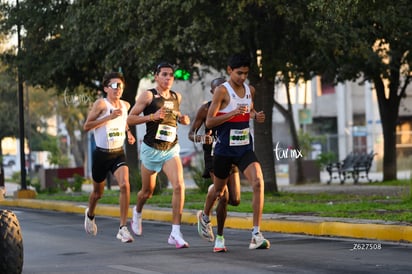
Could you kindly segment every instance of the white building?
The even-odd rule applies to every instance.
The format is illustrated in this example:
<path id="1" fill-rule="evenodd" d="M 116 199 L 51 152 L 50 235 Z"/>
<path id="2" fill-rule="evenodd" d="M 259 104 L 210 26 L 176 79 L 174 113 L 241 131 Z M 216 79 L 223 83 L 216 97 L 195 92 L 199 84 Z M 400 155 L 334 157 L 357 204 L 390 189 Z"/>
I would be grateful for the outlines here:
<path id="1" fill-rule="evenodd" d="M 341 161 L 351 151 L 360 152 L 368 152 L 373 151 L 378 153 L 375 159 L 373 169 L 377 168 L 376 163 L 382 160 L 383 154 L 383 136 L 376 94 L 372 84 L 367 82 L 363 85 L 349 81 L 335 86 L 322 84 L 320 78 L 316 77 L 312 80 L 290 88 L 291 99 L 293 106 L 294 120 L 297 127 L 314 135 L 325 135 L 327 140 L 320 149 L 324 152 L 333 150 Z M 412 156 L 412 86 L 408 86 L 407 97 L 402 99 L 399 111 L 399 120 L 397 130 L 397 147 L 399 157 L 405 158 Z M 273 131 L 274 139 L 290 145 L 290 141 L 285 133 L 288 129 L 281 114 L 274 108 L 273 118 L 274 124 Z M 275 100 L 286 106 L 286 88 L 282 85 L 276 85 L 275 90 Z"/>

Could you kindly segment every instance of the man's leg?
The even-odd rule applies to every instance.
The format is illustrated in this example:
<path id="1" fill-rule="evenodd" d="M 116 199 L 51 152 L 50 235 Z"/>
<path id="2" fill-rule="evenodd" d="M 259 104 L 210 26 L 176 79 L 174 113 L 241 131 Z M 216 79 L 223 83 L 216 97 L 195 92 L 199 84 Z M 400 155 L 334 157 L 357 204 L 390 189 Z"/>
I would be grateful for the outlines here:
<path id="1" fill-rule="evenodd" d="M 114 175 L 119 185 L 120 189 L 119 205 L 120 207 L 120 227 L 126 225 L 127 225 L 128 212 L 130 200 L 130 187 L 129 176 L 128 167 L 126 166 L 121 166 L 115 171 Z"/>
<path id="2" fill-rule="evenodd" d="M 189 247 L 189 245 L 183 238 L 182 234 L 180 230 L 181 220 L 183 211 L 185 196 L 185 188 L 183 174 L 183 169 L 181 161 L 179 156 L 175 156 L 168 161 L 167 160 L 163 166 L 163 170 L 169 180 L 171 184 L 173 189 L 172 206 L 172 231 L 169 237 L 168 243 L 176 246 L 176 248 L 180 248 Z"/>
<path id="3" fill-rule="evenodd" d="M 94 236 L 97 234 L 97 225 L 96 227 L 94 216 L 95 218 L 95 210 L 98 200 L 102 197 L 104 190 L 104 181 L 99 183 L 93 181 L 93 189 L 89 196 L 88 208 L 86 208 L 85 213 L 84 227 L 86 232 Z"/>
<path id="4" fill-rule="evenodd" d="M 183 174 L 183 168 L 179 158 L 180 157 L 176 156 L 166 162 L 163 167 L 163 170 L 169 180 L 171 184 L 173 189 L 172 206 L 173 213 L 172 224 L 180 224 L 184 205 L 185 193 L 185 188 Z"/>
<path id="5" fill-rule="evenodd" d="M 141 175 L 142 183 L 141 190 L 137 193 L 137 197 L 136 206 L 133 207 L 133 215 L 131 223 L 131 228 L 135 235 L 141 236 L 142 232 L 142 213 L 143 207 L 145 203 L 152 195 L 155 188 L 156 180 L 157 173 L 153 171 L 149 170 L 142 164 L 141 167 Z"/>
<path id="6" fill-rule="evenodd" d="M 239 205 L 240 201 L 240 181 L 239 174 L 238 170 L 236 166 L 232 166 L 232 170 L 227 183 L 224 190 L 224 194 L 219 198 L 217 208 L 216 206 L 217 227 L 217 235 L 223 236 L 223 231 L 225 222 L 227 215 L 227 208 L 228 204 L 235 206 Z M 213 189 L 214 191 L 214 186 Z"/>
<path id="7" fill-rule="evenodd" d="M 124 165 L 117 169 L 114 173 L 114 175 L 119 185 L 120 189 L 119 205 L 120 207 L 120 224 L 119 231 L 117 235 L 117 239 L 121 240 L 123 242 L 130 242 L 134 241 L 134 240 L 127 228 L 127 222 L 129 206 L 130 198 L 130 188 L 128 167 Z"/>
<path id="8" fill-rule="evenodd" d="M 215 176 L 214 181 L 215 198 L 218 199 L 218 204 L 216 209 L 217 225 L 217 234 L 213 251 L 216 252 L 226 252 L 227 250 L 225 246 L 225 243 L 223 235 L 224 226 L 227 214 L 227 208 L 229 196 L 228 189 L 226 185 L 229 178 L 223 179 L 219 178 Z"/>
<path id="9" fill-rule="evenodd" d="M 240 202 L 241 193 L 240 186 L 240 179 L 239 172 L 237 167 L 233 165 L 232 169 L 227 186 L 229 195 L 229 198 L 228 203 L 233 206 L 238 206 Z"/>
<path id="10" fill-rule="evenodd" d="M 253 214 L 253 224 L 252 239 L 249 246 L 249 249 L 265 249 L 270 247 L 270 242 L 264 238 L 260 231 L 260 225 L 262 217 L 263 208 L 264 202 L 264 184 L 263 175 L 260 164 L 257 162 L 253 162 L 248 165 L 244 172 L 245 177 L 247 178 L 253 190 L 253 198 L 252 202 Z"/>
<path id="11" fill-rule="evenodd" d="M 247 166 L 243 173 L 247 179 L 253 190 L 252 209 L 253 207 L 253 226 L 260 226 L 264 202 L 264 184 L 263 175 L 260 164 L 257 162 L 253 162 Z"/>
<path id="12" fill-rule="evenodd" d="M 211 225 L 210 214 L 211 216 L 211 209 L 215 203 L 216 200 L 215 189 L 213 184 L 209 186 L 205 201 L 204 208 L 205 208 L 207 204 L 212 204 L 212 207 L 208 207 L 208 211 L 203 210 L 199 210 L 197 213 L 197 223 L 198 223 L 197 227 L 199 236 L 206 240 L 211 242 L 214 241 L 214 236 L 213 229 Z M 214 177 L 212 173 L 211 175 L 212 181 Z"/>
<path id="13" fill-rule="evenodd" d="M 227 188 L 225 188 L 224 193 L 219 199 L 218 202 L 216 209 L 217 227 L 217 235 L 219 236 L 223 236 L 223 234 L 224 226 L 227 215 L 227 207 L 228 203 L 229 195 Z"/>
<path id="14" fill-rule="evenodd" d="M 136 208 L 136 212 L 141 213 L 145 204 L 148 199 L 152 197 L 155 188 L 156 182 L 157 173 L 155 171 L 149 170 L 142 164 L 141 167 L 141 173 L 142 185 L 141 189 L 138 193 L 137 195 Z"/>
<path id="15" fill-rule="evenodd" d="M 89 196 L 88 211 L 89 218 L 90 217 L 94 217 L 95 209 L 97 205 L 98 200 L 103 196 L 104 190 L 104 185 L 105 187 L 104 181 L 99 183 L 93 181 L 93 189 Z"/>

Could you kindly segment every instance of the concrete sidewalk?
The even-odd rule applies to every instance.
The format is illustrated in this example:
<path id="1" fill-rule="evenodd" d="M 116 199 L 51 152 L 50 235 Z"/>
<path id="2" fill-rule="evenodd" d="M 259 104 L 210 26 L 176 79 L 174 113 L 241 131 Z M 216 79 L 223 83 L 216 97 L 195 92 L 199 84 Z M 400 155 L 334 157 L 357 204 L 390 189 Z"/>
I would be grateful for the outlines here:
<path id="1" fill-rule="evenodd" d="M 264 214 L 261 225 L 261 230 L 273 232 L 311 235 L 316 236 L 339 237 L 346 237 L 355 239 L 385 241 L 412 243 L 412 226 L 408 224 L 371 220 L 363 220 L 344 218 L 330 218 L 309 216 L 293 215 L 271 214 Z M 365 184 L 344 184 L 346 185 L 334 184 L 328 185 L 324 183 L 316 184 L 295 186 L 291 185 L 284 185 L 279 187 L 281 191 L 300 192 L 306 192 L 306 193 L 327 191 L 338 192 L 358 192 L 365 191 L 369 193 L 377 192 L 382 193 L 397 193 L 405 190 L 400 187 L 382 186 L 372 186 Z M 0 201 L 0 205 L 16 208 L 21 207 L 37 209 L 52 210 L 70 213 L 84 214 L 87 204 L 83 203 L 50 201 L 45 201 L 33 199 L 17 199 L 5 197 L 7 199 Z M 246 214 L 229 212 L 225 226 L 229 228 L 244 229 L 249 230 L 252 226 L 252 214 Z M 143 219 L 164 222 L 172 222 L 171 209 L 159 208 L 153 207 L 146 205 L 143 211 Z M 110 205 L 98 204 L 96 211 L 96 216 L 104 216 L 119 217 L 119 207 L 116 205 Z M 182 223 L 193 225 L 197 225 L 196 210 L 184 210 L 182 218 Z M 10 193 L 10 188 L 16 187 L 6 184 L 7 193 Z M 132 207 L 129 210 L 129 218 L 132 218 Z M 216 220 L 213 216 L 212 221 L 213 225 L 216 225 Z M 82 224 L 82 219 L 78 221 Z"/>

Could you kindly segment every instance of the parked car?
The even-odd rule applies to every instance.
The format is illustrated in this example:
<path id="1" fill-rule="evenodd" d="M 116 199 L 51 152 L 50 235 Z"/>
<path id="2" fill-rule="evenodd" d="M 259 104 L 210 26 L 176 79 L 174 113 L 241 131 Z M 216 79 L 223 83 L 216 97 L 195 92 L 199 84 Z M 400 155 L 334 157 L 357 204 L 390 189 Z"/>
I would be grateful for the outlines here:
<path id="1" fill-rule="evenodd" d="M 194 150 L 186 149 L 181 149 L 180 153 L 180 157 L 182 162 L 182 164 L 184 168 L 188 168 L 192 167 L 192 162 L 194 155 L 195 157 L 195 152 Z"/>
<path id="2" fill-rule="evenodd" d="M 12 155 L 8 154 L 7 155 L 3 155 L 2 159 L 3 163 L 3 166 L 12 167 L 10 166 L 16 165 L 16 155 Z"/>

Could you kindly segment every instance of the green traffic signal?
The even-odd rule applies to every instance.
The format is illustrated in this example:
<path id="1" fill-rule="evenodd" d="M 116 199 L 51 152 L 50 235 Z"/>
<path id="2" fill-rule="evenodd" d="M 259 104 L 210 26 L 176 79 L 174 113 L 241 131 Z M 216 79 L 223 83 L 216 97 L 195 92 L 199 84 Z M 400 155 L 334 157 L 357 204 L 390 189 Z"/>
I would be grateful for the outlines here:
<path id="1" fill-rule="evenodd" d="M 177 69 L 174 74 L 175 79 L 184 80 L 189 80 L 190 78 L 190 73 L 188 71 L 181 69 Z"/>

